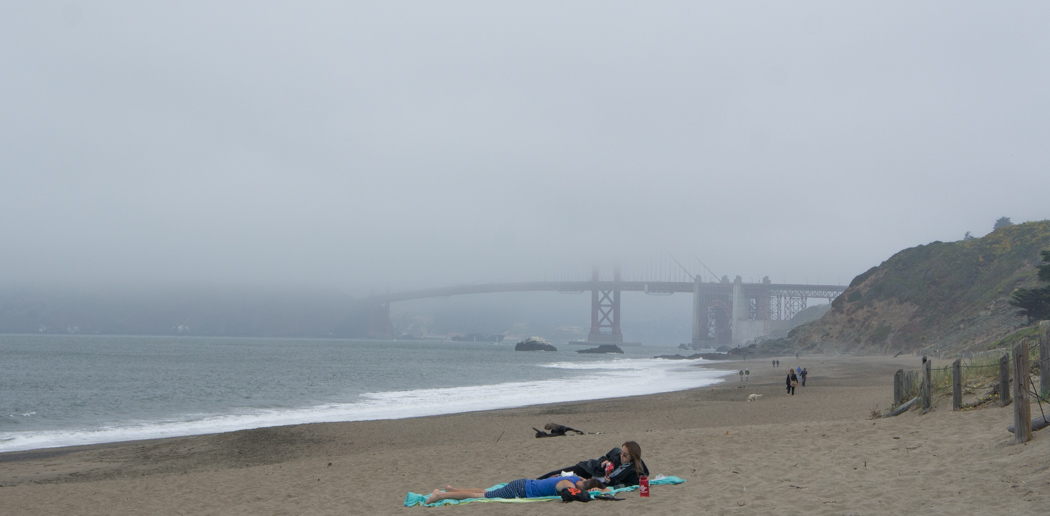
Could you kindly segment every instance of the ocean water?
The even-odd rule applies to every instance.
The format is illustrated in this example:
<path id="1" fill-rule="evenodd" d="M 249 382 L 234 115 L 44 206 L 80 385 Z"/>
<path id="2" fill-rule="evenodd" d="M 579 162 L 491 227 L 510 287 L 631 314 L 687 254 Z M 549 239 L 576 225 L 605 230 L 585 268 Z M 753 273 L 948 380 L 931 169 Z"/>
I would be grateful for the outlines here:
<path id="1" fill-rule="evenodd" d="M 680 352 L 673 348 L 624 346 L 625 355 L 576 354 L 580 346 L 561 344 L 558 352 L 514 352 L 514 343 L 473 343 L 426 341 L 375 341 L 221 338 L 25 335 L 0 337 L 0 452 L 201 434 L 300 423 L 391 419 L 684 390 L 720 382 L 728 372 L 701 367 L 704 360 L 658 360 L 652 356 Z"/>

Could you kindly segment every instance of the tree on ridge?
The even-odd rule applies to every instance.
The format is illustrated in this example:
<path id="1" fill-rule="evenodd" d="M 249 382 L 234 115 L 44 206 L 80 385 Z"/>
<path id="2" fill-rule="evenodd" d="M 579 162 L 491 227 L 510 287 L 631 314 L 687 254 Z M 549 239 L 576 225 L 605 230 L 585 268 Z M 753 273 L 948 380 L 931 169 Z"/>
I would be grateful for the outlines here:
<path id="1" fill-rule="evenodd" d="M 1044 319 L 1050 319 L 1050 286 L 1035 288 L 1016 288 L 1008 301 L 1011 305 L 1023 309 L 1017 314 L 1027 316 L 1027 324 Z M 1043 250 L 1040 254 L 1044 265 L 1040 266 L 1037 275 L 1038 279 L 1043 282 L 1050 282 L 1050 250 Z"/>

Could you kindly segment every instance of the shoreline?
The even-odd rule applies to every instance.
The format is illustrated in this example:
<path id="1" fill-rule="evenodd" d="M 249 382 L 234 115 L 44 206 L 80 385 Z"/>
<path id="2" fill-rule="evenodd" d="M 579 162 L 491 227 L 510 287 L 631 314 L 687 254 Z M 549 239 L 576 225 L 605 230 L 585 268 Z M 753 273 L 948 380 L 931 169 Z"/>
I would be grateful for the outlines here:
<path id="1" fill-rule="evenodd" d="M 276 428 L 293 427 L 308 425 L 345 424 L 374 422 L 391 422 L 449 416 L 458 416 L 494 412 L 536 409 L 548 406 L 592 403 L 612 400 L 656 396 L 678 392 L 711 388 L 737 379 L 736 375 L 729 375 L 738 368 L 728 366 L 738 361 L 732 360 L 713 361 L 709 360 L 702 364 L 693 364 L 693 366 L 723 371 L 730 371 L 722 382 L 709 385 L 659 393 L 629 395 L 606 398 L 576 400 L 507 407 L 503 407 L 436 414 L 390 418 L 337 421 L 329 421 L 280 424 L 233 430 L 116 441 L 52 446 L 20 450 L 0 451 L 0 463 L 21 460 L 17 456 L 35 456 L 46 457 L 62 455 L 96 447 L 116 447 L 141 443 L 160 442 L 168 440 L 213 436 L 238 432 L 246 432 Z"/>
<path id="2" fill-rule="evenodd" d="M 0 454 L 206 435 L 254 429 L 307 424 L 409 419 L 429 416 L 463 414 L 493 410 L 523 408 L 527 406 L 519 397 L 504 395 L 512 384 L 471 385 L 448 387 L 424 387 L 368 393 L 395 399 L 402 393 L 407 403 L 397 402 L 376 405 L 365 396 L 352 401 L 320 403 L 312 406 L 290 407 L 274 410 L 264 409 L 238 414 L 214 414 L 194 420 L 163 419 L 135 424 L 117 423 L 98 428 L 87 427 L 16 432 L 11 428 L 10 438 L 0 442 Z M 663 365 L 638 368 L 641 374 L 632 376 L 630 390 L 637 396 L 699 388 L 723 381 L 724 364 L 705 361 L 658 360 Z M 555 382 L 548 390 L 553 398 L 545 403 L 584 402 L 610 398 L 607 393 L 595 386 L 601 382 L 568 378 L 524 381 L 528 383 Z M 671 381 L 656 388 L 646 378 L 657 370 L 671 368 L 677 371 Z M 446 401 L 444 406 L 420 403 L 421 396 Z M 699 366 L 704 372 L 693 376 L 680 372 Z M 557 388 L 556 383 L 569 383 L 567 388 Z M 632 356 L 626 358 L 636 360 L 648 358 Z"/>
<path id="3" fill-rule="evenodd" d="M 892 399 L 892 372 L 901 367 L 918 369 L 917 357 L 813 357 L 796 361 L 810 370 L 809 382 L 793 396 L 784 395 L 783 374 L 797 359 L 782 357 L 779 370 L 757 359 L 723 363 L 725 370 L 751 369 L 747 383 L 731 377 L 716 385 L 668 393 L 406 419 L 296 425 L 215 434 L 0 454 L 0 491 L 11 514 L 389 514 L 437 510 L 492 514 L 534 514 L 531 504 L 470 504 L 457 508 L 406 508 L 401 505 L 407 492 L 425 493 L 447 484 L 476 487 L 528 477 L 601 455 L 630 439 L 639 442 L 652 475 L 675 475 L 687 480 L 683 485 L 654 487 L 650 500 L 626 492 L 623 502 L 571 505 L 574 512 L 626 515 L 642 510 L 658 513 L 723 514 L 904 514 L 918 509 L 935 514 L 986 512 L 1030 514 L 1050 503 L 1046 431 L 1035 432 L 1032 442 L 1017 446 L 1004 426 L 1012 423 L 1012 407 L 952 413 L 949 400 L 936 400 L 933 412 L 923 416 L 914 411 L 889 419 L 870 420 L 871 410 L 888 407 Z M 537 440 L 533 432 L 550 421 L 593 433 Z M 755 403 L 745 401 L 752 392 L 764 395 Z M 558 505 L 540 506 L 541 510 L 564 510 Z"/>

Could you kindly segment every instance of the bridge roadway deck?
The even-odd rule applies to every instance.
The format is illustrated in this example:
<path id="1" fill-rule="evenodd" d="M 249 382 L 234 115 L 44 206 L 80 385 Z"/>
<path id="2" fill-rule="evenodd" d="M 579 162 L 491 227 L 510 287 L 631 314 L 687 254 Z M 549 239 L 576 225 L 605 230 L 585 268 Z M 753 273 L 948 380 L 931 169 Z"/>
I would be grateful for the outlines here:
<path id="1" fill-rule="evenodd" d="M 575 292 L 598 291 L 644 292 L 654 294 L 693 293 L 695 282 L 625 281 L 556 281 L 554 282 L 519 282 L 464 285 L 424 289 L 371 296 L 365 300 L 377 304 L 420 299 L 472 294 L 522 292 Z M 825 298 L 831 299 L 842 293 L 847 287 L 834 285 L 781 284 L 769 283 L 743 283 L 744 294 L 748 296 L 769 295 L 783 295 L 795 297 Z M 734 283 L 711 282 L 699 284 L 702 291 L 714 293 L 732 293 Z"/>

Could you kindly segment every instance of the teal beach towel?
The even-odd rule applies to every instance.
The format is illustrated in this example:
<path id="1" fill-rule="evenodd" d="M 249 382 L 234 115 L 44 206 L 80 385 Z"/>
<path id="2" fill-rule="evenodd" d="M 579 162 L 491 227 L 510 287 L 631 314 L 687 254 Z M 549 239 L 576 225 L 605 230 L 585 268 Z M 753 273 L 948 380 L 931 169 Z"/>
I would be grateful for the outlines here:
<path id="1" fill-rule="evenodd" d="M 472 498 L 461 500 L 440 500 L 432 504 L 426 504 L 425 501 L 430 494 L 425 495 L 408 492 L 404 501 L 404 506 L 409 507 L 418 505 L 432 507 L 447 505 L 455 505 L 467 503 L 487 502 L 510 503 L 525 503 L 556 500 L 561 500 L 559 496 L 527 498 Z M 675 476 L 659 476 L 650 481 L 650 487 L 658 485 L 672 485 L 684 483 L 685 480 Z M 612 490 L 611 494 L 626 492 L 637 490 L 639 486 L 630 486 Z M 507 484 L 503 483 L 492 486 L 486 490 L 489 491 L 500 488 Z"/>

